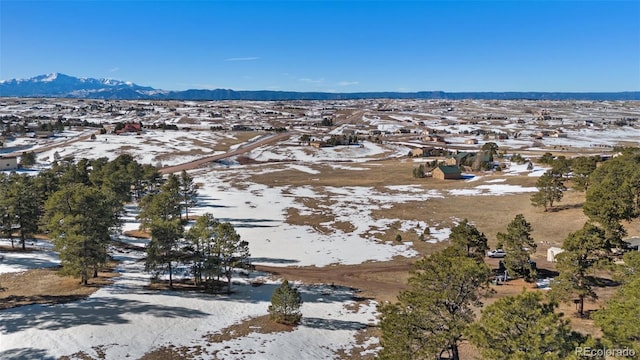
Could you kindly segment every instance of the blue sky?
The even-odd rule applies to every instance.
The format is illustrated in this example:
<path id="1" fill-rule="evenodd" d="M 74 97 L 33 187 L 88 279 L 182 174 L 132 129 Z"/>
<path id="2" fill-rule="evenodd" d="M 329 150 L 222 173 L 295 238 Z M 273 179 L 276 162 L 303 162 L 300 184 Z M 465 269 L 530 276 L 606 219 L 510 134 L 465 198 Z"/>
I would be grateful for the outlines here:
<path id="1" fill-rule="evenodd" d="M 340 92 L 375 91 L 640 91 L 640 1 L 283 1 L 58 1 L 0 0 L 0 79 L 23 78 L 54 72 L 82 77 L 113 78 L 162 89 L 179 90 L 191 88 L 227 88 L 241 90 L 335 91 Z"/>

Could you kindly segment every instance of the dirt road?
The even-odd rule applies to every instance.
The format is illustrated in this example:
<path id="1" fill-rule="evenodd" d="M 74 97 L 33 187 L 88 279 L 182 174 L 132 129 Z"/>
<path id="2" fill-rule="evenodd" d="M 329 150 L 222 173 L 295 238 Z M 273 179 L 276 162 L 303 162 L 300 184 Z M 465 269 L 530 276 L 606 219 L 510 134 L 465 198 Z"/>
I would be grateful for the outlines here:
<path id="1" fill-rule="evenodd" d="M 214 155 L 205 157 L 178 165 L 164 167 L 158 171 L 162 174 L 169 174 L 197 168 L 211 162 L 242 154 L 264 145 L 274 143 L 288 138 L 293 134 L 289 133 L 281 133 L 260 140 L 255 142 L 245 144 L 235 149 L 222 154 Z"/>

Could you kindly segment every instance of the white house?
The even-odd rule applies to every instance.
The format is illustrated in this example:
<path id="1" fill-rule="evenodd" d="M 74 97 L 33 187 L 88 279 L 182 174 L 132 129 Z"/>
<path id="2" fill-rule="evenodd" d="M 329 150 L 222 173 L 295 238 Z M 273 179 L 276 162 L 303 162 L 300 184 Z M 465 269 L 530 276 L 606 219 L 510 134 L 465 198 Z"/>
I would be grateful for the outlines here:
<path id="1" fill-rule="evenodd" d="M 552 262 L 556 262 L 556 259 L 555 259 L 557 255 L 565 251 L 565 250 L 562 249 L 558 247 L 550 247 L 547 251 L 547 261 Z"/>

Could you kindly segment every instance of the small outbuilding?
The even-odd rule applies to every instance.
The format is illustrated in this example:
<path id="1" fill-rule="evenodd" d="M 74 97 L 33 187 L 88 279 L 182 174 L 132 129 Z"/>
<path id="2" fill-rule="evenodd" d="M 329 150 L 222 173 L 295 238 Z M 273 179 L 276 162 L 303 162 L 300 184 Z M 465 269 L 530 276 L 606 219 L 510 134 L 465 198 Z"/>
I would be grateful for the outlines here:
<path id="1" fill-rule="evenodd" d="M 561 253 L 565 251 L 565 250 L 558 247 L 550 247 L 547 251 L 547 261 L 552 262 L 556 262 L 556 256 Z"/>
<path id="2" fill-rule="evenodd" d="M 441 165 L 432 171 L 432 175 L 434 178 L 443 180 L 448 179 L 462 179 L 462 174 L 460 169 L 458 166 L 450 165 Z"/>
<path id="3" fill-rule="evenodd" d="M 14 170 L 18 168 L 18 166 L 17 157 L 13 156 L 0 156 L 0 171 L 9 170 Z"/>

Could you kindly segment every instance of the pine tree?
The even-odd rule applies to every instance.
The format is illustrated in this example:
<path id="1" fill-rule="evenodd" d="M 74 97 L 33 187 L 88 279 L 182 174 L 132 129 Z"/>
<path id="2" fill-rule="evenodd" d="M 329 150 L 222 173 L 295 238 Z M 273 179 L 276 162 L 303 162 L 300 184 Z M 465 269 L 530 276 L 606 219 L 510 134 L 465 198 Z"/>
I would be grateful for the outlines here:
<path id="1" fill-rule="evenodd" d="M 400 293 L 397 303 L 380 305 L 382 340 L 383 349 L 379 354 L 381 359 L 411 359 L 442 358 L 442 354 L 448 353 L 450 359 L 459 359 L 458 345 L 466 328 L 475 320 L 474 308 L 481 305 L 480 299 L 483 293 L 488 290 L 491 273 L 486 265 L 466 256 L 466 252 L 458 247 L 449 247 L 417 262 L 409 280 L 409 289 Z"/>
<path id="2" fill-rule="evenodd" d="M 247 269 L 251 268 L 249 260 L 250 256 L 248 246 L 248 242 L 242 241 L 239 235 L 231 224 L 227 223 L 220 223 L 217 228 L 215 234 L 215 244 L 217 252 L 219 268 L 219 274 L 225 277 L 227 281 L 227 292 L 231 293 L 231 282 L 234 269 L 238 268 Z"/>
<path id="3" fill-rule="evenodd" d="M 178 194 L 167 191 L 163 189 L 158 193 L 152 193 L 142 198 L 139 205 L 140 207 L 140 214 L 137 216 L 141 223 L 140 228 L 142 230 L 146 230 L 154 219 L 170 220 L 180 218 L 180 200 Z"/>
<path id="4" fill-rule="evenodd" d="M 589 187 L 589 177 L 592 172 L 596 170 L 597 165 L 597 161 L 596 157 L 588 157 L 580 156 L 572 159 L 571 164 L 571 168 L 573 175 L 571 179 L 573 184 L 573 188 L 580 191 L 587 191 Z"/>
<path id="5" fill-rule="evenodd" d="M 420 164 L 417 168 L 413 168 L 413 177 L 416 178 L 424 178 L 425 176 L 425 168 L 423 164 Z"/>
<path id="6" fill-rule="evenodd" d="M 538 192 L 531 196 L 532 205 L 538 207 L 543 205 L 545 213 L 550 208 L 552 208 L 554 203 L 560 201 L 563 197 L 563 193 L 566 189 L 562 176 L 549 170 L 539 177 L 536 183 L 536 187 L 538 188 Z"/>
<path id="7" fill-rule="evenodd" d="M 35 152 L 31 151 L 29 152 L 25 152 L 21 155 L 20 160 L 21 165 L 27 167 L 28 167 L 32 166 L 36 164 L 36 157 Z"/>
<path id="8" fill-rule="evenodd" d="M 187 238 L 190 242 L 187 252 L 191 254 L 190 259 L 192 263 L 192 270 L 196 285 L 211 284 L 217 273 L 218 265 L 218 259 L 215 241 L 215 236 L 219 223 L 212 214 L 206 213 L 197 219 L 195 223 L 189 230 L 187 234 Z"/>
<path id="9" fill-rule="evenodd" d="M 597 295 L 593 288 L 598 283 L 594 271 L 603 267 L 607 259 L 611 246 L 606 239 L 605 231 L 589 223 L 585 223 L 582 229 L 572 233 L 564 240 L 562 248 L 566 251 L 557 255 L 557 263 L 556 267 L 559 272 L 559 276 L 554 281 L 551 292 L 554 297 L 567 301 L 571 301 L 575 295 L 579 300 L 579 315 L 584 316 L 584 299 L 596 299 Z"/>
<path id="10" fill-rule="evenodd" d="M 530 254 L 534 253 L 537 246 L 534 240 L 530 235 L 532 231 L 532 226 L 526 220 L 522 214 L 518 214 L 507 227 L 507 233 L 498 232 L 497 236 L 499 243 L 498 247 L 505 249 L 506 255 L 503 261 L 509 275 L 513 277 L 518 276 L 523 276 L 528 280 L 535 278 L 535 271 L 530 260 Z"/>
<path id="11" fill-rule="evenodd" d="M 184 169 L 180 175 L 180 190 L 179 190 L 182 202 L 182 206 L 185 211 L 185 217 L 188 222 L 189 219 L 189 214 L 188 210 L 193 207 L 197 205 L 198 187 L 193 181 L 193 177 L 188 174 Z"/>
<path id="12" fill-rule="evenodd" d="M 268 309 L 272 319 L 280 323 L 291 325 L 295 325 L 301 320 L 302 316 L 300 309 L 303 303 L 299 291 L 291 286 L 286 279 L 282 284 L 274 290 L 271 300 L 271 304 Z"/>
<path id="13" fill-rule="evenodd" d="M 107 247 L 110 240 L 110 234 L 117 228 L 120 223 L 119 217 L 122 210 L 122 205 L 113 194 L 82 184 L 71 184 L 54 193 L 47 201 L 45 205 L 46 212 L 45 219 L 46 227 L 49 231 L 56 250 L 60 255 L 63 273 L 81 277 L 81 284 L 88 285 L 89 271 L 97 272 L 97 268 L 103 265 L 107 260 Z"/>
<path id="14" fill-rule="evenodd" d="M 460 223 L 452 228 L 449 238 L 453 245 L 461 247 L 466 252 L 467 256 L 474 257 L 481 261 L 488 249 L 487 240 L 485 234 L 481 232 L 473 225 L 469 223 L 467 219 L 465 219 Z"/>
<path id="15" fill-rule="evenodd" d="M 624 255 L 624 265 L 622 265 L 623 284 L 610 300 L 608 300 L 603 309 L 597 311 L 594 316 L 595 324 L 601 327 L 605 344 L 611 348 L 629 348 L 634 350 L 636 354 L 640 353 L 640 311 L 640 252 L 630 252 Z"/>
<path id="16" fill-rule="evenodd" d="M 0 236 L 7 238 L 11 238 L 12 247 L 14 247 L 14 240 L 12 236 L 13 220 L 11 215 L 10 208 L 11 201 L 9 194 L 9 189 L 11 184 L 9 180 L 9 176 L 5 175 L 4 173 L 0 173 Z"/>
<path id="17" fill-rule="evenodd" d="M 183 235 L 184 229 L 180 217 L 180 198 L 173 183 L 168 182 L 163 185 L 160 192 L 156 194 L 150 194 L 142 198 L 140 202 L 140 213 L 138 217 L 141 223 L 140 230 L 149 230 L 151 234 L 151 240 L 147 246 L 147 258 L 145 266 L 147 271 L 152 271 L 158 274 L 162 271 L 168 271 L 169 275 L 169 284 L 172 289 L 173 285 L 173 262 L 177 260 L 180 254 L 178 250 L 178 242 Z M 176 180 L 176 176 L 172 177 L 169 178 Z"/>
<path id="18" fill-rule="evenodd" d="M 576 347 L 584 341 L 583 337 L 572 331 L 568 320 L 563 319 L 562 313 L 555 313 L 557 305 L 553 303 L 543 303 L 541 292 L 523 292 L 519 295 L 505 297 L 486 307 L 477 323 L 473 324 L 468 331 L 471 341 L 481 352 L 483 359 L 520 359 L 524 360 L 553 359 L 564 359 L 575 352 Z"/>
<path id="19" fill-rule="evenodd" d="M 640 155 L 630 150 L 621 156 L 608 160 L 594 170 L 589 177 L 589 184 L 583 209 L 584 213 L 593 221 L 598 222 L 607 233 L 607 237 L 612 241 L 620 241 L 625 232 L 620 222 L 624 220 L 631 221 L 640 215 Z"/>
<path id="20" fill-rule="evenodd" d="M 179 258 L 178 243 L 183 234 L 183 228 L 179 219 L 166 219 L 156 218 L 151 221 L 150 227 L 151 239 L 147 247 L 147 256 L 145 264 L 146 271 L 152 271 L 158 273 L 165 270 L 169 275 L 169 286 L 173 289 L 173 262 Z"/>
<path id="21" fill-rule="evenodd" d="M 26 250 L 26 239 L 36 233 L 38 229 L 41 205 L 37 194 L 35 190 L 34 180 L 28 175 L 19 175 L 13 174 L 9 177 L 10 185 L 6 200 L 8 205 L 8 214 L 13 223 L 13 227 L 18 229 L 22 249 Z"/>

